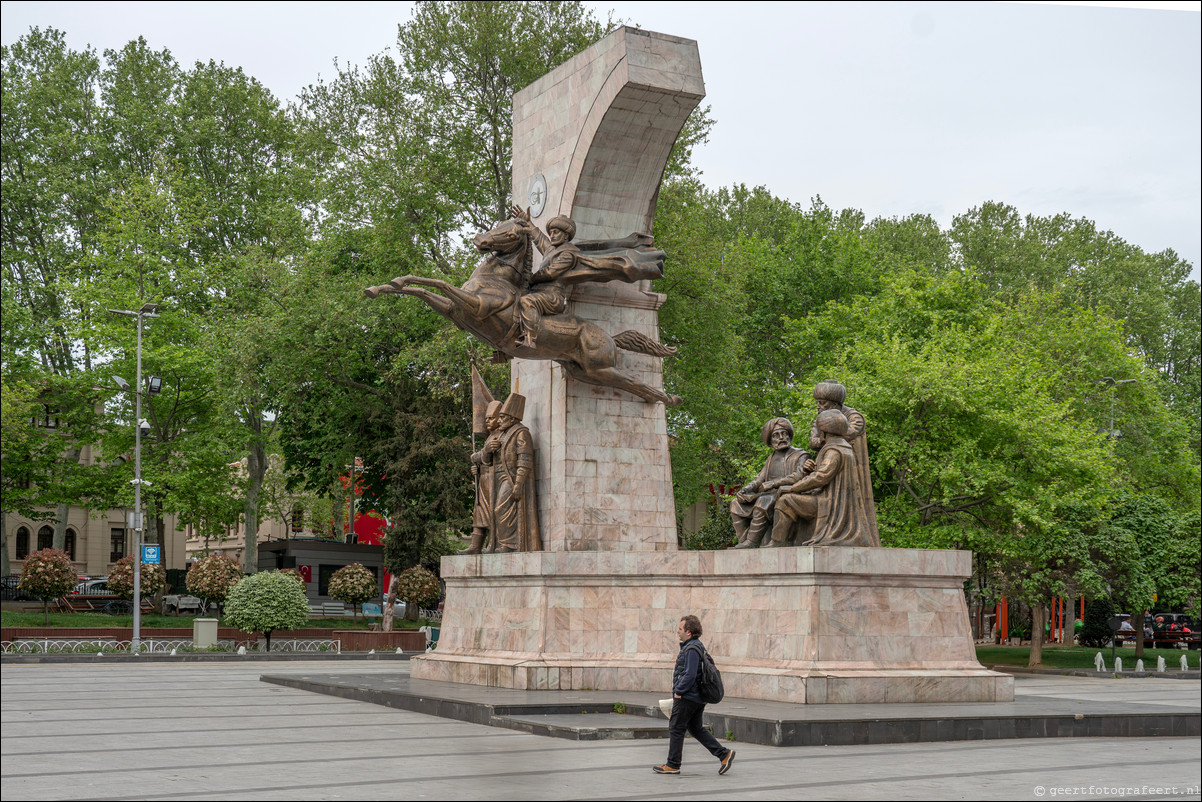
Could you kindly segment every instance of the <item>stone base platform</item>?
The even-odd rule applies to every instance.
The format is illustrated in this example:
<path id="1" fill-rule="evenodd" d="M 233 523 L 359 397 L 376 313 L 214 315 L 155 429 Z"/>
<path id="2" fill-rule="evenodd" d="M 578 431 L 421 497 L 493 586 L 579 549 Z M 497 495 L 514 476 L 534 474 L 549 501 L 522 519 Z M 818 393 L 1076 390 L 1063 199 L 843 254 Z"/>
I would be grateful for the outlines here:
<path id="1" fill-rule="evenodd" d="M 412 659 L 413 678 L 524 690 L 608 690 L 662 692 L 668 683 L 679 646 L 674 633 L 680 617 L 688 612 L 700 616 L 705 632 L 702 639 L 722 671 L 728 697 L 809 704 L 858 704 L 948 702 L 1004 702 L 1013 700 L 1013 677 L 983 668 L 976 660 L 962 588 L 971 568 L 971 554 L 964 551 L 826 547 L 793 547 L 721 552 L 557 552 L 445 557 L 441 567 L 448 594 L 437 651 Z"/>
<path id="2" fill-rule="evenodd" d="M 1119 688 L 1112 679 L 1057 677 L 1050 683 L 1044 678 L 1024 676 L 1018 697 L 1013 702 L 864 705 L 803 705 L 730 698 L 705 709 L 704 722 L 715 734 L 735 741 L 783 747 L 1069 737 L 1197 737 L 1201 729 L 1196 679 L 1190 689 L 1165 689 L 1163 680 L 1152 688 Z M 263 682 L 445 718 L 576 741 L 623 740 L 667 737 L 667 722 L 657 704 L 664 694 L 611 691 L 524 691 L 422 681 L 403 675 L 357 674 L 350 670 L 338 673 L 280 674 L 260 676 Z"/>

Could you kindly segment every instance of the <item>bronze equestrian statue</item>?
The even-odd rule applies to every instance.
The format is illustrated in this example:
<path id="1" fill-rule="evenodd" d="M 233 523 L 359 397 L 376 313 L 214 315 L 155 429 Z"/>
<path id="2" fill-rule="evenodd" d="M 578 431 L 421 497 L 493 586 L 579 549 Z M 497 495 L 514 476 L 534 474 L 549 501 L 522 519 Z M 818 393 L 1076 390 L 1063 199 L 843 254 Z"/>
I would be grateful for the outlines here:
<path id="1" fill-rule="evenodd" d="M 387 293 L 414 295 L 462 330 L 469 331 L 495 349 L 511 357 L 553 360 L 562 365 L 570 376 L 583 382 L 625 390 L 647 401 L 677 406 L 681 399 L 641 382 L 634 374 L 617 367 L 618 349 L 661 357 L 670 356 L 677 349 L 660 344 L 640 332 L 628 330 L 611 337 L 597 325 L 568 314 L 526 315 L 526 323 L 535 327 L 524 332 L 521 299 L 532 292 L 540 292 L 537 272 L 533 271 L 532 225 L 527 214 L 515 210 L 515 218 L 474 237 L 474 245 L 484 256 L 466 282 L 459 288 L 438 279 L 410 275 L 396 278 L 388 284 L 365 289 L 369 299 Z M 568 289 L 583 282 L 619 280 L 632 282 L 663 277 L 664 254 L 647 234 L 634 234 L 619 240 L 574 243 L 572 264 L 554 277 L 557 284 Z"/>

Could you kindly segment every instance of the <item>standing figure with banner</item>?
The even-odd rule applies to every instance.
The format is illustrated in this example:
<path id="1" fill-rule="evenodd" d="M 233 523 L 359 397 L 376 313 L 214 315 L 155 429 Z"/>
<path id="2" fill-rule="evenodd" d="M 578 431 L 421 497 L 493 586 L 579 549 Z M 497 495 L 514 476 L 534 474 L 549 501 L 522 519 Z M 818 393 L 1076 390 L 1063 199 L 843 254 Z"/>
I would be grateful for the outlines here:
<path id="1" fill-rule="evenodd" d="M 492 466 L 493 471 L 491 536 L 497 552 L 538 551 L 542 549 L 535 498 L 533 438 L 528 428 L 521 424 L 525 405 L 525 397 L 512 392 L 499 411 L 496 436 L 490 436 L 483 449 Z"/>

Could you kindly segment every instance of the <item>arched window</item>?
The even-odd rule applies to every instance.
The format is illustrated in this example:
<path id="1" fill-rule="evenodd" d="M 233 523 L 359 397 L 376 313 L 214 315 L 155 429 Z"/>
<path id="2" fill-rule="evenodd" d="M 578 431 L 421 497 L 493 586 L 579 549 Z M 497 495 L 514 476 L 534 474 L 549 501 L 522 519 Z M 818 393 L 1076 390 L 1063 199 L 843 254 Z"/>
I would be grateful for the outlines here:
<path id="1" fill-rule="evenodd" d="M 74 530 L 70 528 L 68 528 L 65 535 L 65 550 L 73 562 L 76 558 L 76 534 Z"/>
<path id="2" fill-rule="evenodd" d="M 16 554 L 15 558 L 18 560 L 23 560 L 28 556 L 30 549 L 30 530 L 23 526 L 18 529 L 16 536 Z"/>
<path id="3" fill-rule="evenodd" d="M 37 544 L 38 550 L 51 548 L 53 544 L 53 527 L 47 525 L 40 528 L 38 533 Z"/>

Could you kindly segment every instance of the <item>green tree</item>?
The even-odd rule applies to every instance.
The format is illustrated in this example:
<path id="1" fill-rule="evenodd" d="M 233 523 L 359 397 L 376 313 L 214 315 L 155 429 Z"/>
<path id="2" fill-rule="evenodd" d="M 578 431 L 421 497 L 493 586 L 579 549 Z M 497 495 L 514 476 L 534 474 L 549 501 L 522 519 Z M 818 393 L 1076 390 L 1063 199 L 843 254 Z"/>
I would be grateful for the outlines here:
<path id="1" fill-rule="evenodd" d="M 515 92 L 591 45 L 605 34 L 606 29 L 581 2 L 528 3 L 508 2 L 418 2 L 412 19 L 398 28 L 398 68 L 404 79 L 403 92 L 413 102 L 418 127 L 428 138 L 428 150 L 445 157 L 444 169 L 439 175 L 439 186 L 458 213 L 456 222 L 474 231 L 487 231 L 499 220 L 508 219 L 512 173 L 512 97 Z"/>
<path id="2" fill-rule="evenodd" d="M 990 290 L 1007 297 L 1034 289 L 1058 292 L 1065 302 L 1106 313 L 1122 322 L 1125 341 L 1141 354 L 1146 364 L 1155 371 L 1158 389 L 1171 408 L 1190 424 L 1186 443 L 1195 453 L 1199 453 L 1199 412 L 1200 338 L 1199 313 L 1202 302 L 1199 284 L 1189 278 L 1193 267 L 1170 250 L 1150 255 L 1109 231 L 1100 231 L 1092 221 L 1063 213 L 1047 217 L 1020 214 L 1013 206 L 989 201 L 955 218 L 949 231 L 956 258 L 948 264 L 956 269 L 973 266 Z"/>
<path id="3" fill-rule="evenodd" d="M 5 367 L 11 381 L 20 378 L 37 391 L 50 419 L 62 409 L 70 410 L 77 428 L 73 440 L 64 440 L 56 429 L 43 428 L 38 435 L 47 441 L 31 450 L 54 454 L 32 497 L 33 506 L 55 508 L 54 548 L 64 549 L 68 503 L 59 492 L 75 482 L 80 466 L 81 410 L 89 410 L 87 383 L 76 380 L 93 366 L 94 354 L 89 342 L 80 336 L 87 328 L 88 314 L 75 297 L 72 289 L 90 279 L 98 210 L 106 194 L 107 180 L 102 158 L 103 140 L 97 99 L 100 65 L 94 51 L 71 52 L 60 31 L 35 29 L 0 52 L 4 116 L 0 126 L 2 190 L 0 194 L 0 215 L 3 246 L 4 323 Z M 55 388 L 50 397 L 41 398 L 43 386 Z M 13 357 L 18 357 L 24 368 L 18 370 Z"/>
<path id="4" fill-rule="evenodd" d="M 225 620 L 229 625 L 245 632 L 262 632 L 266 639 L 266 650 L 270 652 L 270 638 L 273 631 L 293 629 L 303 626 L 307 622 L 309 613 L 308 601 L 303 583 L 292 577 L 279 572 L 269 571 L 244 576 L 228 593 L 225 608 Z"/>
<path id="5" fill-rule="evenodd" d="M 1056 596 L 1101 592 L 1108 572 L 1129 571 L 1139 552 L 1106 536 L 1102 528 L 1113 486 L 1157 487 L 1160 497 L 1182 504 L 1197 496 L 1198 469 L 1181 443 L 1183 426 L 1158 396 L 1150 379 L 1131 385 L 1134 422 L 1122 443 L 1106 438 L 1106 397 L 1098 392 L 1095 373 L 1146 376 L 1149 368 L 1130 355 L 1119 325 L 1100 313 L 1066 304 L 1060 294 L 1034 291 L 1001 299 L 970 271 L 938 275 L 903 269 L 886 278 L 883 293 L 828 305 L 822 312 L 788 324 L 789 352 L 797 365 L 813 365 L 808 380 L 799 384 L 792 409 L 813 410 L 808 391 L 820 378 L 838 377 L 849 387 L 855 406 L 866 416 L 883 542 L 887 545 L 973 548 L 992 566 L 999 591 L 1032 606 L 1033 662 L 1039 662 L 1044 603 Z"/>
<path id="6" fill-rule="evenodd" d="M 711 192 L 695 180 L 683 179 L 662 186 L 657 209 L 656 238 L 669 254 L 669 266 L 656 288 L 669 296 L 659 316 L 663 341 L 684 347 L 664 363 L 665 387 L 685 400 L 681 406 L 668 410 L 678 513 L 696 501 L 709 483 L 735 484 L 754 474 L 762 462 L 758 432 L 764 421 L 787 411 L 793 389 L 817 357 L 788 349 L 785 322 L 811 315 L 830 302 L 877 292 L 880 280 L 861 215 L 853 211 L 836 212 L 817 199 L 808 210 L 773 196 L 765 189 L 740 186 Z"/>

